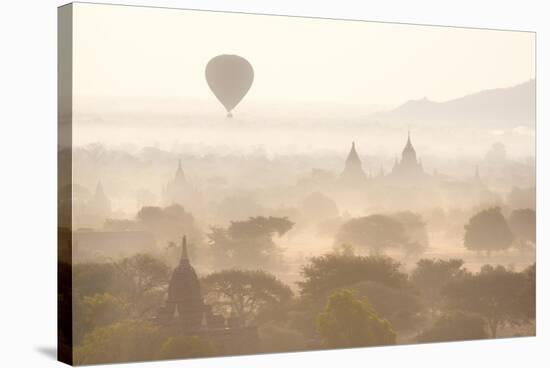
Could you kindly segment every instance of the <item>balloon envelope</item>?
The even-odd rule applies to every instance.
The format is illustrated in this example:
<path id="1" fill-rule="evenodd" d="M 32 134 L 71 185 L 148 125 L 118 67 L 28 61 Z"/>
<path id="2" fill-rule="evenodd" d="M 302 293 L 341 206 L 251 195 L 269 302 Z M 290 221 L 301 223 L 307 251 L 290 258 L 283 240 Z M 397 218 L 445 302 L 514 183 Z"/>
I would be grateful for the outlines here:
<path id="1" fill-rule="evenodd" d="M 254 77 L 254 72 L 250 63 L 245 59 L 236 55 L 219 55 L 210 60 L 206 66 L 205 75 L 208 84 L 213 93 L 226 109 L 229 118 L 231 116 L 231 112 L 243 98 L 251 87 Z"/>

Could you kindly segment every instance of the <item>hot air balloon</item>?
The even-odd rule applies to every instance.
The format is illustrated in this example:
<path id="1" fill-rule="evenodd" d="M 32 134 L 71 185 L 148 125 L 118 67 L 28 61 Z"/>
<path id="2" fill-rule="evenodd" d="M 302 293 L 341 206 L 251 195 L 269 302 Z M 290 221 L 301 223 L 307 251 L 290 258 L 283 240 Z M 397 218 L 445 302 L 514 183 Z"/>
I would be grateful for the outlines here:
<path id="1" fill-rule="evenodd" d="M 206 66 L 205 73 L 206 80 L 210 88 L 216 97 L 226 109 L 227 113 L 227 117 L 232 117 L 232 111 L 243 98 L 251 87 L 254 77 L 254 72 L 250 63 L 245 59 L 237 55 L 220 55 L 211 59 Z"/>

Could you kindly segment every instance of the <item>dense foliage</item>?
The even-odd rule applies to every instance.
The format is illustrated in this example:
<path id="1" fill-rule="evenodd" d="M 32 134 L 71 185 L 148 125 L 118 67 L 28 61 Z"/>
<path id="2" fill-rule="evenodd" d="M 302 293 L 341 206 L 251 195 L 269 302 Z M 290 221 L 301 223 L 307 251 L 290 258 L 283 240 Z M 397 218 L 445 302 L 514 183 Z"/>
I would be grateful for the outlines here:
<path id="1" fill-rule="evenodd" d="M 501 212 L 501 208 L 495 207 L 488 209 L 482 210 L 470 218 L 469 222 L 465 226 L 464 244 L 467 249 L 481 252 L 485 252 L 489 255 L 493 252 L 508 249 L 512 244 L 514 237 L 506 219 Z"/>
<path id="2" fill-rule="evenodd" d="M 528 272 L 515 272 L 500 266 L 494 267 L 487 264 L 477 273 L 456 281 L 449 284 L 444 291 L 448 307 L 478 314 L 484 317 L 487 321 L 492 338 L 496 337 L 498 328 L 505 323 L 519 323 L 530 318 L 530 309 L 525 305 L 535 298 L 533 285 Z"/>
<path id="3" fill-rule="evenodd" d="M 364 281 L 373 281 L 391 287 L 405 287 L 407 283 L 407 275 L 400 271 L 400 264 L 389 257 L 377 256 L 358 256 L 343 254 L 330 253 L 325 255 L 311 258 L 309 263 L 302 267 L 302 271 L 303 281 L 299 281 L 298 284 L 302 296 L 311 297 L 325 297 L 327 293 L 337 288 L 348 286 Z"/>
<path id="4" fill-rule="evenodd" d="M 376 255 L 366 256 L 356 255 L 353 246 L 341 244 L 333 252 L 311 258 L 304 264 L 296 296 L 288 284 L 266 270 L 223 269 L 200 278 L 203 299 L 216 315 L 239 320 L 246 326 L 257 326 L 260 352 L 279 352 L 323 348 L 338 348 L 395 344 L 399 335 L 400 342 L 429 342 L 474 339 L 501 336 L 503 327 L 531 325 L 536 316 L 536 264 L 519 271 L 499 266 L 484 265 L 478 272 L 468 271 L 462 259 L 420 259 L 407 275 L 400 263 L 389 257 Z M 131 257 L 108 263 L 77 263 L 72 270 L 75 282 L 73 307 L 75 322 L 74 338 L 76 364 L 85 364 L 210 356 L 221 354 L 208 338 L 178 334 L 177 330 L 165 329 L 153 320 L 157 310 L 165 300 L 170 268 L 161 260 L 151 255 L 138 254 Z M 240 224 L 233 230 L 238 232 L 241 226 L 251 226 Z M 271 223 L 261 220 L 255 225 Z M 279 229 L 284 234 L 288 226 Z M 257 234 L 265 232 L 259 228 Z"/>
<path id="5" fill-rule="evenodd" d="M 531 209 L 520 209 L 512 211 L 510 215 L 508 221 L 511 229 L 515 237 L 517 246 L 521 249 L 526 250 L 533 250 L 536 242 L 536 212 Z"/>
<path id="6" fill-rule="evenodd" d="M 206 301 L 222 314 L 226 316 L 235 316 L 245 321 L 253 321 L 264 308 L 279 308 L 290 302 L 293 294 L 290 288 L 272 275 L 263 271 L 256 271 L 231 269 L 209 274 L 200 281 L 203 287 L 203 295 Z"/>
<path id="7" fill-rule="evenodd" d="M 159 327 L 147 321 L 130 320 L 126 320 L 103 327 L 96 328 L 85 337 L 82 345 L 75 348 L 75 363 L 78 365 L 142 361 L 156 359 L 162 345 L 162 336 Z"/>
<path id="8" fill-rule="evenodd" d="M 396 344 L 396 336 L 389 323 L 378 316 L 366 298 L 361 299 L 357 297 L 349 290 L 341 290 L 332 294 L 328 299 L 325 309 L 318 317 L 318 326 L 319 332 L 323 346 L 329 348 L 342 348 Z"/>
<path id="9" fill-rule="evenodd" d="M 464 266 L 463 260 L 457 259 L 441 260 L 443 259 L 422 259 L 417 262 L 416 268 L 411 272 L 411 281 L 416 288 L 422 295 L 425 301 L 429 306 L 431 312 L 435 314 L 442 308 L 442 288 L 451 282 L 459 280 L 465 277 L 468 273 Z"/>
<path id="10" fill-rule="evenodd" d="M 455 341 L 480 339 L 489 338 L 486 320 L 481 316 L 460 311 L 456 311 L 442 314 L 431 327 L 421 333 L 417 338 L 418 342 L 432 342 Z"/>
<path id="11" fill-rule="evenodd" d="M 375 253 L 379 253 L 386 249 L 393 248 L 398 248 L 409 242 L 405 227 L 402 222 L 389 216 L 383 215 L 371 215 L 366 217 L 354 218 L 343 224 L 336 236 L 336 243 L 347 243 L 357 247 L 369 249 Z"/>
<path id="12" fill-rule="evenodd" d="M 213 260 L 216 264 L 223 268 L 240 267 L 251 267 L 280 265 L 280 261 L 282 256 L 282 249 L 277 246 L 273 240 L 274 235 L 282 236 L 292 228 L 294 224 L 285 217 L 260 217 L 252 217 L 244 221 L 232 221 L 228 228 L 213 227 L 207 237 Z"/>

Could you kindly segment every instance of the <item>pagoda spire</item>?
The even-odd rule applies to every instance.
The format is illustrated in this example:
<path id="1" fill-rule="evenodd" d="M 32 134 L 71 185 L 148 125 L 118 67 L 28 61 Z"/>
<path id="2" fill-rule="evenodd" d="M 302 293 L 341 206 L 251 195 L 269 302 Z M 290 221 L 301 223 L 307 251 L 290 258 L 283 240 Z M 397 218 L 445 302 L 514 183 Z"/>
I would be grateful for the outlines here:
<path id="1" fill-rule="evenodd" d="M 181 159 L 178 160 L 178 165 L 174 180 L 175 183 L 178 184 L 183 184 L 185 181 L 185 175 L 182 166 Z"/>
<path id="2" fill-rule="evenodd" d="M 478 182 L 481 182 L 482 181 L 480 176 L 479 169 L 479 165 L 476 165 L 475 168 L 474 180 Z"/>
<path id="3" fill-rule="evenodd" d="M 402 152 L 401 164 L 405 166 L 412 167 L 418 165 L 416 154 L 416 152 L 412 144 L 411 140 L 410 129 L 408 129 L 407 140 L 406 144 Z"/>
<path id="4" fill-rule="evenodd" d="M 355 145 L 355 141 L 352 141 L 352 145 L 346 161 L 348 163 L 357 163 L 361 164 L 361 162 L 357 153 Z"/>
<path id="5" fill-rule="evenodd" d="M 414 147 L 412 145 L 411 139 L 410 128 L 408 128 L 407 136 L 407 140 L 406 147 L 412 147 L 410 148 Z"/>
<path id="6" fill-rule="evenodd" d="M 105 191 L 101 181 L 98 181 L 95 191 L 94 196 L 95 201 L 99 203 L 100 202 L 102 203 L 107 202 L 109 201 L 105 193 Z"/>
<path id="7" fill-rule="evenodd" d="M 182 239 L 182 251 L 181 255 L 180 262 L 185 262 L 189 260 L 188 256 L 187 245 L 187 240 L 185 234 Z"/>
<path id="8" fill-rule="evenodd" d="M 105 192 L 104 188 L 100 180 L 99 180 L 96 187 L 92 202 L 92 205 L 96 210 L 105 215 L 109 214 L 111 211 L 111 203 Z"/>
<path id="9" fill-rule="evenodd" d="M 351 149 L 346 159 L 344 169 L 340 177 L 349 182 L 353 182 L 362 181 L 368 178 L 363 170 L 361 161 L 355 147 L 355 141 L 352 141 Z"/>

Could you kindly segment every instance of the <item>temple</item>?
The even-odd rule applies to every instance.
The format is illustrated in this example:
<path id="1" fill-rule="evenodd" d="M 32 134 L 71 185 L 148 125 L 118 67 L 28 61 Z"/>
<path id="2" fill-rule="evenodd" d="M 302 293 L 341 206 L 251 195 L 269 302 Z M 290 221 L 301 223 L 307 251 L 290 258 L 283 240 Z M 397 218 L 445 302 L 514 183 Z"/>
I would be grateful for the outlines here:
<path id="1" fill-rule="evenodd" d="M 173 272 L 168 288 L 168 294 L 165 307 L 161 309 L 161 313 L 164 318 L 170 320 L 178 316 L 177 321 L 181 326 L 183 331 L 194 331 L 200 329 L 203 317 L 204 309 L 204 304 L 202 299 L 199 281 L 195 271 L 191 265 L 188 258 L 186 237 L 182 239 L 182 254 L 178 265 Z"/>
<path id="2" fill-rule="evenodd" d="M 182 167 L 181 160 L 178 160 L 178 168 L 177 168 L 173 184 L 176 186 L 181 186 L 185 185 L 186 182 L 184 173 Z"/>
<path id="3" fill-rule="evenodd" d="M 89 204 L 92 211 L 97 214 L 105 217 L 109 216 L 111 212 L 111 203 L 108 197 L 106 195 L 102 183 L 99 181 L 96 186 L 95 192 Z"/>
<path id="4" fill-rule="evenodd" d="M 172 181 L 168 183 L 164 189 L 163 194 L 166 204 L 177 204 L 184 205 L 189 200 L 191 193 L 191 189 L 189 184 L 186 179 L 182 166 L 181 160 L 178 160 L 178 166 L 176 172 Z"/>
<path id="5" fill-rule="evenodd" d="M 200 282 L 194 268 L 190 262 L 187 251 L 187 240 L 185 235 L 182 239 L 182 251 L 178 266 L 174 270 L 168 286 L 167 298 L 164 306 L 160 308 L 155 321 L 166 330 L 169 334 L 178 335 L 198 336 L 211 342 L 221 354 L 246 354 L 258 352 L 259 338 L 256 326 L 246 326 L 236 319 L 231 317 L 227 319 L 223 316 L 213 313 L 212 307 L 204 303 L 202 296 Z"/>
<path id="6" fill-rule="evenodd" d="M 417 158 L 416 151 L 411 141 L 410 131 L 409 130 L 406 144 L 402 152 L 401 158 L 399 161 L 396 157 L 395 163 L 392 170 L 389 175 L 390 176 L 396 178 L 407 180 L 414 179 L 418 179 L 427 175 L 424 171 L 421 161 Z"/>
<path id="7" fill-rule="evenodd" d="M 352 142 L 352 146 L 345 163 L 345 167 L 343 171 L 340 176 L 340 180 L 345 183 L 352 184 L 360 184 L 366 181 L 367 177 L 363 170 L 361 161 L 356 151 L 355 142 Z"/>

